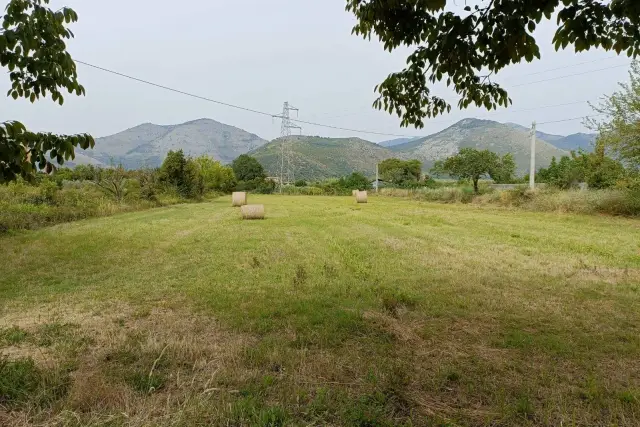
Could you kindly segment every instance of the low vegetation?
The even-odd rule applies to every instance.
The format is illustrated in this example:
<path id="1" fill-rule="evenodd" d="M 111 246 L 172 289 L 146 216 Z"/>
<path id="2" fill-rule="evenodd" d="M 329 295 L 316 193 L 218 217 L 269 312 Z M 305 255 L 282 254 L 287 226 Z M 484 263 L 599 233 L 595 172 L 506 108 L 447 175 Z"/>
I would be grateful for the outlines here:
<path id="1" fill-rule="evenodd" d="M 634 219 L 513 211 L 480 205 L 446 204 L 373 196 L 367 205 L 356 205 L 350 197 L 299 197 L 250 195 L 250 201 L 267 206 L 266 221 L 243 223 L 226 197 L 210 203 L 187 204 L 102 218 L 0 237 L 0 385 L 0 425 L 29 426 L 353 425 L 358 426 L 422 425 L 427 426 L 637 426 L 640 422 L 640 257 L 640 231 Z"/>
<path id="2" fill-rule="evenodd" d="M 534 211 L 589 214 L 598 214 L 632 216 L 640 216 L 640 191 L 623 189 L 589 190 L 562 190 L 552 187 L 543 188 L 530 191 L 525 184 L 510 190 L 495 190 L 485 185 L 480 184 L 478 194 L 471 186 L 463 184 L 443 186 L 436 188 L 407 189 L 385 188 L 380 190 L 380 195 L 399 197 L 405 197 L 425 201 L 451 203 L 470 203 L 484 205 L 490 205 Z"/>
<path id="3" fill-rule="evenodd" d="M 154 169 L 127 170 L 120 165 L 107 168 L 88 166 L 78 166 L 73 169 L 60 168 L 50 174 L 40 173 L 29 181 L 19 180 L 0 187 L 0 232 L 22 229 L 34 229 L 59 223 L 180 203 L 210 199 L 237 189 L 266 193 L 274 192 L 275 183 L 266 179 L 262 166 L 249 156 L 241 156 L 229 167 L 206 156 L 194 158 L 186 157 L 181 150 L 169 152 L 161 167 Z"/>

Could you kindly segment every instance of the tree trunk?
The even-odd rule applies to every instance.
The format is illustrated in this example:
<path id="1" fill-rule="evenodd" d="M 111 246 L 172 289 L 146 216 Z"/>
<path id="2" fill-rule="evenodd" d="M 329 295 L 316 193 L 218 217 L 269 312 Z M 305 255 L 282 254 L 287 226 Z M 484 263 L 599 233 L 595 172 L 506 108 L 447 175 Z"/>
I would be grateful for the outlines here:
<path id="1" fill-rule="evenodd" d="M 474 177 L 473 180 L 474 189 L 474 193 L 477 194 L 479 193 L 478 184 L 479 179 L 478 177 Z"/>

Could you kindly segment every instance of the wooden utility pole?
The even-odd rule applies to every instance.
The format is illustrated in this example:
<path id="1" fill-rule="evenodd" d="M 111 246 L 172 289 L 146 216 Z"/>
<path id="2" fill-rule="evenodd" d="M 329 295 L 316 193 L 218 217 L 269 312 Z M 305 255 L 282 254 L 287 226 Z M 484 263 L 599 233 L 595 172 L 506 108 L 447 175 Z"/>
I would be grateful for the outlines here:
<path id="1" fill-rule="evenodd" d="M 535 120 L 532 124 L 531 135 L 531 142 L 530 151 L 531 149 L 530 158 L 530 166 L 529 181 L 529 185 L 530 189 L 535 189 L 535 160 L 536 138 L 536 124 Z"/>

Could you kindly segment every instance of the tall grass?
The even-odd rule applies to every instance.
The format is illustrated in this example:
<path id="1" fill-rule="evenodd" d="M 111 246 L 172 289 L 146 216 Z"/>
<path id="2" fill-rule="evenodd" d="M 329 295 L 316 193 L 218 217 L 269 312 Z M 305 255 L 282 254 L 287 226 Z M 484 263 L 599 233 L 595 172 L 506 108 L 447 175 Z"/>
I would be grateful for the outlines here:
<path id="1" fill-rule="evenodd" d="M 4 186 L 0 186 L 0 232 L 5 232 L 9 230 L 35 229 L 55 224 L 88 218 L 106 216 L 121 212 L 129 212 L 178 203 L 182 201 L 177 195 L 167 194 L 160 195 L 153 201 L 142 199 L 137 188 L 133 188 L 122 201 L 118 202 L 90 182 L 65 182 L 61 189 L 53 181 L 45 181 L 36 186 L 21 182 L 14 183 Z"/>
<path id="2" fill-rule="evenodd" d="M 476 195 L 471 188 L 463 187 L 443 187 L 434 189 L 423 188 L 414 190 L 385 188 L 380 191 L 381 195 L 396 197 L 405 197 L 420 200 L 448 203 L 471 203 L 485 205 L 494 205 L 536 211 L 544 211 L 589 214 L 602 214 L 628 216 L 640 216 L 640 191 L 614 189 L 600 190 L 560 190 L 551 188 L 539 189 L 532 191 L 525 187 L 509 190 L 494 190 L 487 187 L 481 188 L 480 194 Z"/>

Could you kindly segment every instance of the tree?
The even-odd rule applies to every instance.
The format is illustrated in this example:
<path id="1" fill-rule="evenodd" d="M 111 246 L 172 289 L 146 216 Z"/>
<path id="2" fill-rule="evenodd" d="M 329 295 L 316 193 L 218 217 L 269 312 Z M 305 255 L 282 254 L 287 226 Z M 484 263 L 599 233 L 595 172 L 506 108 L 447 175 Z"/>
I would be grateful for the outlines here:
<path id="1" fill-rule="evenodd" d="M 235 188 L 237 181 L 234 173 L 231 167 L 222 165 L 219 161 L 214 160 L 207 156 L 203 155 L 194 159 L 200 170 L 203 179 L 205 191 L 220 191 L 226 193 L 230 192 Z"/>
<path id="2" fill-rule="evenodd" d="M 85 89 L 77 80 L 76 66 L 66 48 L 65 39 L 70 39 L 74 34 L 65 26 L 78 20 L 77 14 L 71 9 L 64 7 L 55 12 L 47 7 L 49 0 L 10 0 L 6 7 L 0 32 L 0 66 L 8 68 L 11 85 L 7 95 L 15 99 L 22 97 L 34 102 L 50 93 L 53 101 L 62 105 L 64 101 L 61 91 L 65 90 L 76 95 L 84 95 Z M 34 133 L 27 130 L 24 125 L 16 121 L 7 121 L 0 124 L 0 183 L 11 182 L 19 176 L 32 181 L 38 168 L 49 172 L 55 168 L 53 162 L 60 165 L 66 160 L 73 159 L 75 155 L 74 147 L 89 148 L 94 146 L 94 139 L 88 134 L 72 135 L 56 135 L 49 133 Z"/>
<path id="3" fill-rule="evenodd" d="M 189 198 L 196 198 L 202 196 L 204 189 L 204 182 L 199 167 L 194 160 L 185 158 L 184 154 L 182 150 L 176 151 L 169 151 L 160 169 L 160 181 L 165 183 L 174 187 L 182 197 Z"/>
<path id="4" fill-rule="evenodd" d="M 382 180 L 401 186 L 406 185 L 420 181 L 422 172 L 422 163 L 418 160 L 410 160 L 406 161 L 395 158 L 391 158 L 380 162 L 378 167 Z"/>
<path id="5" fill-rule="evenodd" d="M 586 121 L 589 127 L 599 132 L 595 148 L 601 148 L 633 169 L 640 169 L 640 62 L 633 61 L 629 72 L 630 82 L 620 84 L 620 89 L 612 94 L 603 98 L 599 105 L 591 105 L 594 110 L 609 117 L 605 121 L 598 121 L 593 119 Z"/>
<path id="6" fill-rule="evenodd" d="M 243 154 L 236 158 L 232 163 L 232 169 L 238 181 L 253 181 L 257 179 L 265 180 L 266 176 L 263 166 L 253 157 Z"/>
<path id="7" fill-rule="evenodd" d="M 338 186 L 345 189 L 354 190 L 354 189 L 361 190 L 367 190 L 371 188 L 371 183 L 369 179 L 361 173 L 357 172 L 353 172 L 353 173 L 345 177 L 340 178 L 338 182 Z"/>
<path id="8" fill-rule="evenodd" d="M 507 92 L 491 80 L 491 76 L 509 65 L 540 58 L 540 49 L 532 34 L 542 21 L 557 20 L 558 26 L 553 39 L 555 50 L 572 45 L 576 53 L 598 47 L 635 56 L 640 52 L 640 2 L 632 0 L 595 1 L 591 0 L 541 0 L 535 1 L 485 0 L 483 6 L 464 6 L 454 0 L 347 0 L 346 9 L 354 14 L 358 21 L 352 32 L 365 38 L 375 34 L 389 52 L 402 46 L 417 46 L 407 59 L 407 66 L 404 70 L 391 74 L 374 89 L 380 94 L 373 107 L 397 114 L 402 119 L 401 125 L 423 127 L 423 119 L 450 111 L 451 105 L 441 97 L 431 95 L 429 85 L 443 80 L 459 94 L 458 107 L 465 108 L 473 104 L 490 110 L 511 104 Z M 450 11 L 444 10 L 448 3 Z"/>
<path id="9" fill-rule="evenodd" d="M 611 158 L 604 155 L 604 151 L 597 146 L 596 151 L 592 153 L 578 152 L 572 152 L 570 156 L 563 156 L 558 163 L 554 156 L 548 168 L 541 168 L 537 174 L 537 180 L 562 189 L 568 189 L 577 186 L 579 182 L 586 182 L 590 188 L 602 189 L 603 188 L 610 188 L 623 181 L 626 176 L 626 171 L 621 163 Z"/>
<path id="10" fill-rule="evenodd" d="M 513 182 L 515 178 L 515 174 L 516 164 L 513 156 L 511 153 L 507 153 L 501 157 L 497 157 L 494 165 L 490 169 L 488 173 L 491 178 L 495 183 L 502 184 L 509 183 Z"/>
<path id="11" fill-rule="evenodd" d="M 496 165 L 499 160 L 498 155 L 488 150 L 481 151 L 473 148 L 463 148 L 457 154 L 442 161 L 436 162 L 433 169 L 434 173 L 447 173 L 454 177 L 462 179 L 472 179 L 475 194 L 479 192 L 478 182 L 481 177 L 489 174 L 491 170 L 496 168 Z"/>

